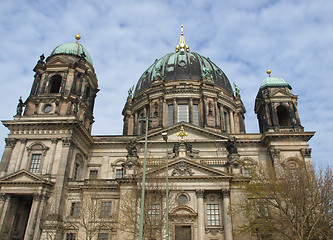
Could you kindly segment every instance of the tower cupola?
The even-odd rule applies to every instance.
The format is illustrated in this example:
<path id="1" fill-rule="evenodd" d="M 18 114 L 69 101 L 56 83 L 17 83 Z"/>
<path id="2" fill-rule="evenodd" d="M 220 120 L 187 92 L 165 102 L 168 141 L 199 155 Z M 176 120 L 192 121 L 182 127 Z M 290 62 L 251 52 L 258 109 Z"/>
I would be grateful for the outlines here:
<path id="1" fill-rule="evenodd" d="M 293 94 L 291 90 L 291 86 L 283 79 L 279 77 L 271 77 L 271 70 L 267 70 L 268 77 L 264 79 L 261 85 L 256 98 L 255 103 L 255 112 L 258 118 L 260 131 L 261 133 L 268 132 L 295 131 L 303 131 L 303 127 L 301 125 L 299 116 L 297 108 L 297 100 L 298 96 Z"/>
<path id="2" fill-rule="evenodd" d="M 80 35 L 75 35 L 76 42 L 61 44 L 54 49 L 44 63 L 44 56 L 43 54 L 34 69 L 35 75 L 33 85 L 29 96 L 25 103 L 26 108 L 22 117 L 35 117 L 39 116 L 45 118 L 53 118 L 68 116 L 75 116 L 89 132 L 94 121 L 93 112 L 96 93 L 99 91 L 97 78 L 92 63 L 92 59 L 88 51 L 78 42 L 81 38 Z"/>

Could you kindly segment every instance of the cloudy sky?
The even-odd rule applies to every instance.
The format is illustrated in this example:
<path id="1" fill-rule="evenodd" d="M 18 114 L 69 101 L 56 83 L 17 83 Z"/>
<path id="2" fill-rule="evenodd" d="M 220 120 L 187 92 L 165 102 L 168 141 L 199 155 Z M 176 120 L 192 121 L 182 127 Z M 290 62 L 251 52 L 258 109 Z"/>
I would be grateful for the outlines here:
<path id="1" fill-rule="evenodd" d="M 26 99 L 29 95 L 34 73 L 32 69 L 43 52 L 47 57 L 58 44 L 75 41 L 75 34 L 80 33 L 82 37 L 80 42 L 91 54 L 101 90 L 98 94 L 95 106 L 95 121 L 92 134 L 99 135 L 120 135 L 122 131 L 122 111 L 126 98 L 128 89 L 135 84 L 141 75 L 155 60 L 174 50 L 179 41 L 180 25 L 183 24 L 186 41 L 191 50 L 209 58 L 225 72 L 231 83 L 234 82 L 240 87 L 242 98 L 247 110 L 246 123 L 247 132 L 259 132 L 257 120 L 253 110 L 255 97 L 268 68 L 272 69 L 272 76 L 283 77 L 293 88 L 293 93 L 299 95 L 298 106 L 302 123 L 306 131 L 316 131 L 315 136 L 310 141 L 313 161 L 318 166 L 332 165 L 333 147 L 333 113 L 332 108 L 333 82 L 332 78 L 333 62 L 333 1 L 323 0 L 290 0 L 280 1 L 258 0 L 208 1 L 200 0 L 186 1 L 100 0 L 89 1 L 81 0 L 28 0 L 0 0 L 0 41 L 1 45 L 0 60 L 1 83 L 0 94 L 1 105 L 0 112 L 0 120 L 12 120 L 20 96 Z M 0 126 L 0 139 L 5 139 L 8 133 L 6 127 Z M 4 140 L 0 140 L 0 153 L 2 155 L 4 144 Z"/>

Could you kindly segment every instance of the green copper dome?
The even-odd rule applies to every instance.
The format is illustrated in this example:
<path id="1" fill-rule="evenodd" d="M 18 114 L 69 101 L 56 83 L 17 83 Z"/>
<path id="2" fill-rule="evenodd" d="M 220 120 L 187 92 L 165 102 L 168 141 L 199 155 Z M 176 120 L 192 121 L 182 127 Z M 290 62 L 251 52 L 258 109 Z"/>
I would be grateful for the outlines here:
<path id="1" fill-rule="evenodd" d="M 289 84 L 283 79 L 279 77 L 268 77 L 264 79 L 261 85 L 260 89 L 262 89 L 268 87 L 287 87 L 291 88 Z"/>
<path id="2" fill-rule="evenodd" d="M 75 55 L 81 57 L 81 54 L 85 53 L 85 58 L 92 66 L 93 64 L 93 62 L 90 54 L 89 53 L 81 44 L 77 43 L 66 43 L 58 46 L 51 52 L 50 56 L 56 55 L 58 54 L 62 54 Z"/>
<path id="3" fill-rule="evenodd" d="M 223 71 L 215 64 L 208 58 L 204 57 L 197 53 L 193 52 L 189 52 L 185 51 L 179 51 L 175 53 L 170 53 L 155 61 L 142 75 L 139 80 L 137 84 L 134 92 L 134 96 L 138 95 L 144 90 L 150 87 L 153 82 L 157 80 L 168 81 L 196 80 L 199 81 L 205 79 L 210 81 L 223 88 L 233 96 L 233 91 L 229 81 L 227 77 Z"/>

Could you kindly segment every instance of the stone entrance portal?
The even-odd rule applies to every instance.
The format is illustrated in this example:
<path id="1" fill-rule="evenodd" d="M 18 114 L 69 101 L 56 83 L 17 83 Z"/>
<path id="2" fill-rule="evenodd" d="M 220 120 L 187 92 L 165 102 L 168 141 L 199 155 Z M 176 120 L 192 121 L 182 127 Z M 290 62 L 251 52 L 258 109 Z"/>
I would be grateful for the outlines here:
<path id="1" fill-rule="evenodd" d="M 12 195 L 11 197 L 10 206 L 9 210 L 6 215 L 6 224 L 3 225 L 3 229 L 2 230 L 4 238 L 2 239 L 19 240 L 23 240 L 31 208 L 32 204 L 32 196 L 18 195 Z"/>
<path id="2" fill-rule="evenodd" d="M 191 226 L 175 226 L 175 240 L 192 240 L 192 237 Z"/>

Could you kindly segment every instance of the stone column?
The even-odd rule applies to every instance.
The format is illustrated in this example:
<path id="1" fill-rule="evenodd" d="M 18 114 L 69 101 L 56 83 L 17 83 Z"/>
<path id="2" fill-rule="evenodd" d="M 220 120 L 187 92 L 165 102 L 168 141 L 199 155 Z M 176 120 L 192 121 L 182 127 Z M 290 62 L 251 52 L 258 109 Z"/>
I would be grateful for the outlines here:
<path id="1" fill-rule="evenodd" d="M 34 227 L 35 229 L 32 240 L 38 240 L 40 239 L 41 231 L 41 227 L 40 227 L 42 216 L 43 218 L 43 213 L 46 206 L 46 204 L 48 197 L 47 195 L 41 195 L 41 198 L 38 211 L 37 213 L 35 227 Z"/>
<path id="2" fill-rule="evenodd" d="M 0 194 L 0 233 L 1 233 L 3 229 L 2 228 L 4 224 L 6 219 L 5 220 L 6 215 L 9 210 L 10 202 L 11 195 L 5 194 L 1 193 L 3 194 Z"/>
<path id="3" fill-rule="evenodd" d="M 71 163 L 72 154 L 74 146 L 74 144 L 71 138 L 63 138 L 62 141 L 62 150 L 60 159 L 59 164 L 57 170 L 57 175 L 54 187 L 53 196 L 57 196 L 54 200 L 54 206 L 56 210 L 55 214 L 58 214 L 60 218 L 64 212 L 65 205 L 63 202 L 65 198 L 64 194 L 66 190 L 65 185 L 67 181 L 69 172 L 69 163 Z"/>
<path id="4" fill-rule="evenodd" d="M 220 126 L 222 130 L 226 131 L 225 126 L 224 128 L 225 125 L 224 120 L 225 122 L 224 115 L 223 105 L 221 103 L 220 108 Z"/>
<path id="5" fill-rule="evenodd" d="M 234 114 L 232 110 L 230 108 L 229 114 L 230 118 L 229 116 L 230 120 L 230 133 L 234 133 L 235 132 L 234 125 Z"/>
<path id="6" fill-rule="evenodd" d="M 36 227 L 36 222 L 39 208 L 42 197 L 42 195 L 38 194 L 34 194 L 33 196 L 33 200 L 32 205 L 30 211 L 29 218 L 27 224 L 25 233 L 24 238 L 24 240 L 32 240 L 33 238 L 34 232 L 37 226 Z"/>
<path id="7" fill-rule="evenodd" d="M 164 97 L 165 96 L 159 98 L 159 114 L 158 112 L 159 124 L 158 122 L 159 126 L 163 126 L 163 119 L 164 113 L 163 109 L 164 103 Z"/>
<path id="8" fill-rule="evenodd" d="M 0 235 L 2 235 L 6 227 L 8 227 L 8 215 L 11 207 L 11 203 L 12 199 L 11 195 L 7 194 L 3 194 L 2 197 L 2 209 L 0 217 Z"/>
<path id="9" fill-rule="evenodd" d="M 174 105 L 173 114 L 173 124 L 177 123 L 178 121 L 177 117 L 178 115 L 178 107 L 177 103 L 176 98 L 173 98 L 173 107 Z"/>
<path id="10" fill-rule="evenodd" d="M 52 168 L 54 160 L 56 149 L 56 147 L 58 140 L 57 138 L 52 138 L 51 141 L 52 145 L 51 143 L 51 152 L 47 167 L 47 170 L 46 174 L 50 174 L 51 175 Z"/>
<path id="11" fill-rule="evenodd" d="M 134 114 L 134 118 L 133 123 L 134 127 L 133 125 L 133 133 L 134 135 L 138 135 L 138 123 L 139 125 L 138 120 L 138 113 L 137 110 Z"/>
<path id="12" fill-rule="evenodd" d="M 218 127 L 219 125 L 219 119 L 218 110 L 218 106 L 217 99 L 214 99 L 214 104 L 215 118 L 215 126 Z"/>
<path id="13" fill-rule="evenodd" d="M 203 97 L 203 126 L 207 126 L 207 97 Z"/>
<path id="14" fill-rule="evenodd" d="M 14 171 L 18 171 L 20 169 L 22 160 L 23 158 L 24 151 L 26 146 L 27 140 L 28 139 L 21 139 L 20 143 L 21 142 L 20 150 L 18 158 L 16 162 L 15 169 Z"/>
<path id="15" fill-rule="evenodd" d="M 6 172 L 8 167 L 9 162 L 12 154 L 13 148 L 14 148 L 16 143 L 16 139 L 6 138 L 5 141 L 6 145 L 5 146 L 4 152 L 1 160 L 0 167 L 0 172 Z"/>
<path id="16" fill-rule="evenodd" d="M 204 190 L 196 190 L 197 200 L 197 210 L 198 214 L 197 221 L 197 235 L 198 233 L 197 239 L 205 239 L 205 229 L 204 212 L 204 204 L 203 202 Z"/>
<path id="17" fill-rule="evenodd" d="M 221 193 L 223 193 L 223 214 L 224 232 L 224 239 L 227 240 L 233 240 L 232 228 L 232 224 L 231 215 L 229 214 L 230 200 L 230 192 L 229 190 L 225 190 Z"/>
<path id="18" fill-rule="evenodd" d="M 193 123 L 193 98 L 191 98 L 193 97 L 189 98 L 189 122 L 192 123 Z"/>

